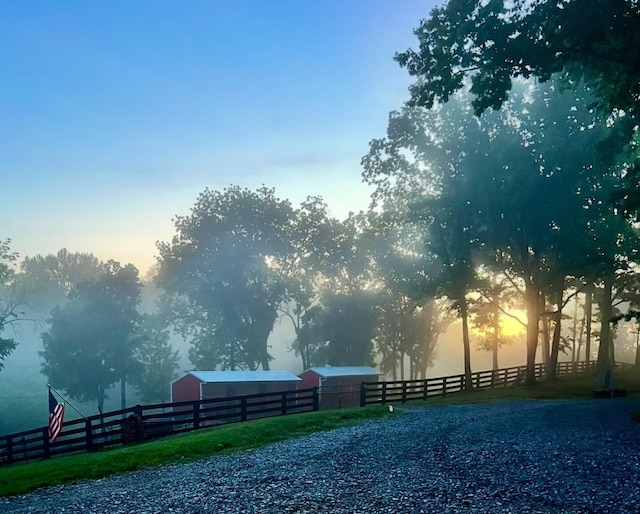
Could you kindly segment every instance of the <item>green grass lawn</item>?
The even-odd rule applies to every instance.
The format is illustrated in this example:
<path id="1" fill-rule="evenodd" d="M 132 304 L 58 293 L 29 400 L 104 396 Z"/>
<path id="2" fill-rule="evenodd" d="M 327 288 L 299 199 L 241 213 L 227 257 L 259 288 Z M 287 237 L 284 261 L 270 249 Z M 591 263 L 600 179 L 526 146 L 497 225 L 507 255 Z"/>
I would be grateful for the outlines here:
<path id="1" fill-rule="evenodd" d="M 425 403 L 438 404 L 452 404 L 486 402 L 509 399 L 538 399 L 543 400 L 592 398 L 593 391 L 602 388 L 602 380 L 595 371 L 572 376 L 566 376 L 553 381 L 539 382 L 530 386 L 525 386 L 487 389 L 464 391 L 450 396 L 430 399 Z M 616 370 L 613 384 L 614 388 L 626 389 L 629 394 L 640 394 L 640 370 L 630 367 Z"/>
<path id="2" fill-rule="evenodd" d="M 175 435 L 152 441 L 90 453 L 73 454 L 30 463 L 21 463 L 0 467 L 0 497 L 25 493 L 43 487 L 103 477 L 156 466 L 194 461 L 217 455 L 258 448 L 277 442 L 316 432 L 324 431 L 351 425 L 370 419 L 379 418 L 392 415 L 384 405 L 364 408 L 324 411 L 270 418 L 211 428 Z"/>
<path id="3" fill-rule="evenodd" d="M 270 418 L 212 428 L 176 435 L 153 441 L 90 453 L 82 453 L 58 457 L 46 460 L 0 467 L 0 496 L 9 496 L 28 492 L 43 487 L 74 482 L 85 479 L 94 479 L 155 466 L 194 461 L 213 456 L 257 448 L 281 441 L 316 432 L 329 430 L 355 424 L 370 419 L 402 415 L 402 409 L 397 407 L 392 415 L 386 406 L 371 406 L 364 408 L 323 411 Z M 440 405 L 498 401 L 508 399 L 551 399 L 591 398 L 593 390 L 598 388 L 600 381 L 594 373 L 526 386 L 489 389 L 457 393 L 443 398 L 434 398 L 424 402 L 415 402 L 411 404 Z M 615 387 L 628 389 L 630 395 L 640 393 L 640 371 L 632 368 L 616 371 Z"/>

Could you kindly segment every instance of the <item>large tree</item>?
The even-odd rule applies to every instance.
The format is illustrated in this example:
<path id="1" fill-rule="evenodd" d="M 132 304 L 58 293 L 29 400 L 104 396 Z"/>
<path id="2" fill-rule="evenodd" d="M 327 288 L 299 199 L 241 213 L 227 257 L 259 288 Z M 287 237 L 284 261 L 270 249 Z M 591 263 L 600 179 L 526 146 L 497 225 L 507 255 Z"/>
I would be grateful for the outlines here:
<path id="1" fill-rule="evenodd" d="M 278 309 L 286 297 L 286 284 L 276 265 L 279 259 L 290 251 L 289 231 L 294 211 L 289 202 L 278 199 L 273 189 L 264 187 L 254 191 L 233 186 L 221 191 L 206 190 L 199 195 L 190 215 L 176 217 L 175 224 L 177 233 L 171 242 L 158 244 L 160 255 L 157 282 L 167 293 L 175 309 L 175 324 L 181 334 L 191 339 L 190 359 L 199 369 L 232 369 L 243 368 L 268 370 L 271 358 L 268 351 L 267 341 L 278 315 Z"/>
<path id="2" fill-rule="evenodd" d="M 638 104 L 640 97 L 640 58 L 637 51 L 640 40 L 640 4 L 634 0 L 533 0 L 450 0 L 444 5 L 433 9 L 430 16 L 415 29 L 420 47 L 397 54 L 395 59 L 418 79 L 411 87 L 411 104 L 431 108 L 436 102 L 447 102 L 455 92 L 464 89 L 467 77 L 471 79 L 474 111 L 479 114 L 490 108 L 499 109 L 508 98 L 515 78 L 535 77 L 541 82 L 548 81 L 555 74 L 562 74 L 576 82 L 584 79 L 594 92 L 594 104 L 609 116 L 616 129 L 608 138 L 608 147 L 618 152 L 625 147 L 635 152 L 634 136 L 638 126 Z M 635 156 L 631 156 L 626 180 L 628 186 L 617 194 L 631 211 L 640 205 L 640 195 L 637 187 L 640 176 Z"/>
<path id="3" fill-rule="evenodd" d="M 99 412 L 102 412 L 107 389 L 120 381 L 123 407 L 125 402 L 124 391 L 125 382 L 132 382 L 139 369 L 134 355 L 137 342 L 136 333 L 139 321 L 137 307 L 140 301 L 140 285 L 137 269 L 132 265 L 121 266 L 118 262 L 109 261 L 101 266 L 101 271 L 96 280 L 79 284 L 71 294 L 68 302 L 55 308 L 49 321 L 49 330 L 42 335 L 44 348 L 41 354 L 44 360 L 42 369 L 52 385 L 65 391 L 72 397 L 84 401 L 96 401 Z"/>

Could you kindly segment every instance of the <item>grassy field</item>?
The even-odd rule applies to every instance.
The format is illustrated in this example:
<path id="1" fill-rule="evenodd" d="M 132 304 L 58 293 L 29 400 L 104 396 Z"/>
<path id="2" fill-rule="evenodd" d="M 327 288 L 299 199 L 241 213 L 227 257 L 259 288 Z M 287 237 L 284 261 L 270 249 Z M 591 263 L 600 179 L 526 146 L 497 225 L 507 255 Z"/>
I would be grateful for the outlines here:
<path id="1" fill-rule="evenodd" d="M 486 389 L 466 391 L 442 398 L 429 399 L 429 403 L 442 404 L 452 404 L 482 402 L 488 402 L 506 399 L 570 399 L 591 398 L 593 391 L 602 387 L 602 379 L 595 371 L 573 376 L 568 376 L 552 381 L 539 382 L 531 386 Z M 640 370 L 630 367 L 616 370 L 613 382 L 613 387 L 627 390 L 629 394 L 640 394 Z"/>
<path id="2" fill-rule="evenodd" d="M 28 492 L 43 487 L 74 482 L 85 479 L 94 479 L 160 465 L 189 462 L 213 456 L 257 448 L 288 439 L 299 437 L 308 434 L 352 425 L 367 420 L 391 415 L 385 406 L 315 412 L 270 418 L 212 428 L 176 435 L 153 441 L 90 453 L 75 454 L 29 463 L 20 463 L 0 468 L 0 496 L 9 496 Z"/>
<path id="3" fill-rule="evenodd" d="M 74 482 L 85 479 L 94 479 L 155 466 L 193 461 L 213 456 L 252 449 L 315 432 L 330 430 L 362 422 L 369 419 L 401 415 L 401 408 L 397 407 L 392 414 L 385 406 L 370 406 L 365 408 L 325 411 L 278 417 L 207 429 L 173 436 L 145 443 L 91 453 L 84 453 L 59 457 L 37 462 L 0 467 L 0 496 L 9 496 L 28 492 L 43 487 Z M 430 399 L 426 404 L 437 405 L 498 401 L 508 399 L 553 399 L 590 398 L 593 390 L 598 388 L 599 381 L 597 375 L 585 375 L 579 377 L 565 378 L 552 382 L 539 383 L 532 386 L 509 387 L 457 393 L 447 397 Z M 617 371 L 615 387 L 628 389 L 629 394 L 640 394 L 640 371 L 633 369 Z"/>

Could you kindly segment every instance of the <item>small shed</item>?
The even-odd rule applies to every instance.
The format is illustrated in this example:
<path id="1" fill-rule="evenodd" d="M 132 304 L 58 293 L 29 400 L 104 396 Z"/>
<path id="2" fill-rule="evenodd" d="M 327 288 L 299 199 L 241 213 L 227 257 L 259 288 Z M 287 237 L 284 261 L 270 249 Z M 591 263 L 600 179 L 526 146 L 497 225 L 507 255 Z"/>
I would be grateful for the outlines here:
<path id="1" fill-rule="evenodd" d="M 301 380 L 298 384 L 299 388 L 319 387 L 320 403 L 321 408 L 332 408 L 355 407 L 360 405 L 360 391 L 362 382 L 378 382 L 382 373 L 373 367 L 365 366 L 334 366 L 330 367 L 312 367 L 299 374 Z"/>
<path id="2" fill-rule="evenodd" d="M 295 390 L 301 379 L 288 371 L 191 371 L 171 383 L 172 402 L 190 401 L 255 394 Z"/>

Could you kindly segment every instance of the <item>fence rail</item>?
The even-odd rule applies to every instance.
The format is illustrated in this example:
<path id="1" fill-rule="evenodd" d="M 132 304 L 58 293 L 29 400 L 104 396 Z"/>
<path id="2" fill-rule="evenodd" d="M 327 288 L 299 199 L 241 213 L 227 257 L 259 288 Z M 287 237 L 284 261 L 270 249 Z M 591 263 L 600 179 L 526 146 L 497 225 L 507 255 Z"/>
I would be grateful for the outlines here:
<path id="1" fill-rule="evenodd" d="M 430 398 L 441 396 L 465 390 L 465 374 L 418 380 L 374 382 L 363 382 L 360 391 L 360 406 L 377 404 L 398 403 L 404 403 L 408 401 L 424 401 Z M 495 370 L 476 372 L 471 375 L 471 384 L 474 389 L 480 389 L 506 386 L 523 383 L 526 376 L 526 365 Z M 585 371 L 596 365 L 592 361 L 588 366 L 586 362 L 558 362 L 557 367 L 557 375 L 561 376 Z M 545 364 L 536 364 L 534 369 L 536 378 L 541 379 L 545 376 Z"/>
<path id="2" fill-rule="evenodd" d="M 59 439 L 51 445 L 48 436 L 48 426 L 0 437 L 0 465 L 43 458 L 74 452 L 89 451 L 111 446 L 219 425 L 267 417 L 314 411 L 320 407 L 317 387 L 298 390 L 220 398 L 137 406 L 90 417 L 65 422 Z"/>

